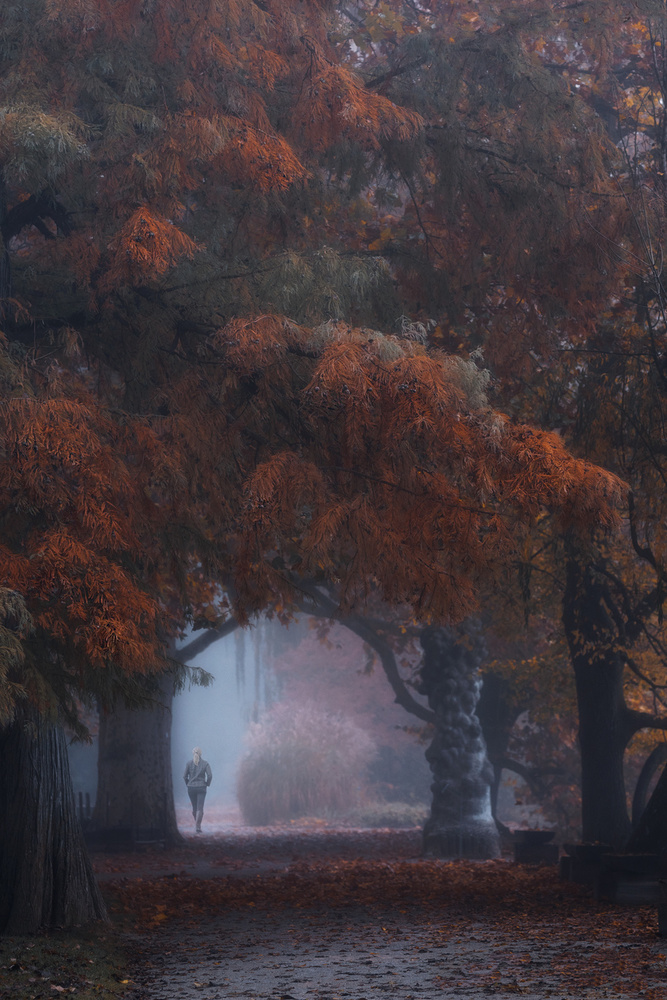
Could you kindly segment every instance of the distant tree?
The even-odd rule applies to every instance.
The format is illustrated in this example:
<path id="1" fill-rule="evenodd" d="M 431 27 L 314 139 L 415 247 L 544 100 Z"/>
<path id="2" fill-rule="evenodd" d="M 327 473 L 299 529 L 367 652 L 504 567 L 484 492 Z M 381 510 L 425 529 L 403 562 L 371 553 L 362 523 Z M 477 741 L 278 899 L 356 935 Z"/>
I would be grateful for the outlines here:
<path id="1" fill-rule="evenodd" d="M 394 801 L 427 803 L 428 798 L 428 770 L 423 757 L 426 726 L 420 719 L 406 715 L 405 707 L 396 702 L 396 693 L 388 682 L 377 652 L 368 642 L 345 626 L 345 621 L 311 619 L 299 643 L 270 661 L 270 669 L 277 682 L 277 696 L 283 702 L 299 704 L 310 700 L 327 711 L 345 715 L 366 731 L 376 744 L 378 752 L 370 770 L 371 794 Z M 412 693 L 419 656 L 414 636 L 398 620 L 383 622 L 367 613 L 363 618 L 369 631 L 375 626 L 378 644 L 382 641 L 381 624 L 385 625 L 384 639 L 395 660 L 397 674 L 406 685 L 406 693 Z"/>
<path id="2" fill-rule="evenodd" d="M 142 828 L 152 830 L 152 836 L 161 838 L 169 846 L 181 841 L 175 814 L 171 757 L 171 717 L 173 697 L 176 689 L 186 683 L 208 683 L 211 677 L 203 671 L 186 667 L 191 660 L 211 644 L 231 633 L 237 626 L 236 619 L 230 618 L 223 625 L 206 629 L 177 650 L 173 646 L 169 649 L 174 669 L 144 680 L 138 694 L 143 700 L 140 707 L 135 703 L 118 702 L 109 706 L 102 706 L 99 716 L 99 734 L 97 760 L 97 795 L 90 828 L 107 836 L 120 829 L 133 835 Z"/>

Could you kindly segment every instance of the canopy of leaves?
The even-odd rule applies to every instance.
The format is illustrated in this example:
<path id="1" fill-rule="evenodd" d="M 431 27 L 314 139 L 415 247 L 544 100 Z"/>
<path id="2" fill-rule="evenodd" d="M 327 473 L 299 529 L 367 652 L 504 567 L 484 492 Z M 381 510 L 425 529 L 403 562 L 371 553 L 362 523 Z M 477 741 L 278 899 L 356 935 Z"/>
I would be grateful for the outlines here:
<path id="1" fill-rule="evenodd" d="M 416 297 L 441 306 L 457 260 L 461 288 L 480 287 L 486 306 L 495 301 L 486 255 L 537 284 L 578 244 L 578 269 L 594 251 L 573 209 L 608 172 L 610 152 L 586 107 L 534 66 L 529 85 L 503 62 L 506 47 L 533 66 L 525 38 L 506 21 L 475 38 L 462 19 L 450 49 L 448 21 L 435 10 L 406 35 L 406 45 L 429 45 L 412 76 L 392 71 L 381 86 L 371 56 L 336 37 L 342 22 L 333 3 L 100 0 L 20 0 L 0 9 L 0 287 L 6 340 L 0 353 L 2 561 L 5 584 L 20 596 L 33 625 L 7 678 L 42 706 L 72 707 L 73 692 L 109 697 L 124 677 L 153 669 L 168 637 L 197 615 L 221 615 L 219 586 L 230 589 L 240 619 L 276 600 L 291 601 L 301 575 L 326 576 L 339 584 L 343 607 L 352 608 L 376 589 L 384 600 L 407 602 L 422 620 L 456 620 L 474 608 L 478 582 L 507 559 L 518 531 L 546 505 L 566 526 L 611 526 L 622 481 L 568 454 L 559 436 L 506 420 L 486 400 L 487 376 L 474 360 L 423 346 L 428 324 Z M 554 254 L 543 265 L 523 266 L 537 244 L 534 213 L 545 172 L 544 136 L 552 159 L 562 158 L 552 189 L 566 192 L 547 221 Z M 499 69 L 507 123 L 499 134 L 489 88 L 477 86 L 479 59 Z M 395 206 L 390 223 L 407 227 L 393 249 L 372 232 L 384 225 L 383 198 Z M 571 139 L 575 127 L 589 138 L 590 162 Z M 508 150 L 520 142 L 526 166 L 507 162 Z M 465 315 L 464 299 L 452 292 L 450 313 Z M 606 206 L 594 215 L 600 227 L 615 225 Z M 510 222 L 521 239 L 509 245 Z"/>

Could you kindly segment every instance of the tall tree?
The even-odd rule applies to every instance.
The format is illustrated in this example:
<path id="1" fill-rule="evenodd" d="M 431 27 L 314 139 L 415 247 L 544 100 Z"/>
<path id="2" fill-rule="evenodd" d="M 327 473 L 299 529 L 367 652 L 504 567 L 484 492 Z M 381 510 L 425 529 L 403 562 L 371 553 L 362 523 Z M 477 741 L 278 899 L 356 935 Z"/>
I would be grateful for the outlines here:
<path id="1" fill-rule="evenodd" d="M 424 629 L 421 638 L 424 656 L 421 672 L 422 688 L 436 717 L 434 740 L 426 752 L 434 777 L 432 809 L 424 829 L 424 851 L 435 856 L 490 858 L 500 854 L 499 836 L 491 810 L 491 792 L 492 772 L 476 711 L 480 690 L 479 667 L 486 651 L 478 629 L 469 623 L 467 630 Z"/>
<path id="2" fill-rule="evenodd" d="M 660 271 L 664 226 L 665 21 L 663 4 L 652 2 L 558 4 L 541 0 L 500 4 L 478 4 L 354 4 L 347 7 L 354 44 L 348 51 L 369 87 L 418 111 L 426 123 L 417 145 L 394 155 L 380 195 L 386 212 L 370 229 L 371 246 L 393 262 L 405 314 L 432 320 L 431 342 L 482 348 L 495 377 L 496 401 L 524 419 L 560 429 L 575 448 L 633 484 L 633 503 L 627 510 L 627 539 L 652 572 L 652 580 L 634 566 L 621 586 L 609 585 L 615 562 L 630 566 L 624 555 L 578 548 L 578 586 L 572 585 L 575 557 L 569 549 L 570 581 L 562 611 L 578 682 L 586 838 L 622 840 L 629 828 L 622 773 L 624 747 L 637 728 L 662 724 L 659 712 L 637 712 L 621 704 L 622 680 L 632 674 L 633 646 L 639 635 L 662 647 L 656 617 L 663 593 L 664 383 L 662 340 L 665 310 Z M 609 627 L 595 629 L 583 644 L 572 634 L 571 619 L 583 599 L 597 623 L 610 616 Z M 617 747 L 605 760 L 609 786 L 605 793 L 596 759 L 604 743 Z M 614 659 L 613 672 L 583 670 L 589 655 L 600 665 Z"/>
<path id="3" fill-rule="evenodd" d="M 91 827 L 100 836 L 110 838 L 119 831 L 134 838 L 141 829 L 170 846 L 180 842 L 174 803 L 171 746 L 171 713 L 175 688 L 185 683 L 208 683 L 211 676 L 198 669 L 183 669 L 196 655 L 218 640 L 231 633 L 238 625 L 233 616 L 217 627 L 211 626 L 178 649 L 170 649 L 173 668 L 156 677 L 146 678 L 136 697 L 143 697 L 143 704 L 118 702 L 109 706 L 101 706 L 97 762 L 97 792 Z"/>
<path id="4" fill-rule="evenodd" d="M 345 178 L 355 157 L 365 170 L 412 147 L 425 131 L 424 116 L 367 86 L 341 58 L 330 37 L 334 3 L 236 2 L 25 0 L 0 9 L 0 171 L 4 336 L 0 349 L 2 577 L 31 619 L 20 631 L 22 659 L 13 658 L 3 681 L 3 741 L 30 740 L 30 754 L 54 762 L 58 745 L 30 715 L 76 723 L 75 699 L 132 697 L 133 679 L 167 668 L 167 640 L 209 610 L 224 619 L 230 609 L 216 607 L 219 584 L 233 586 L 238 621 L 276 599 L 291 600 L 294 574 L 333 577 L 349 610 L 375 587 L 385 600 L 406 602 L 424 620 L 454 620 L 474 611 L 478 581 L 511 555 L 515 533 L 545 504 L 568 526 L 612 525 L 621 481 L 568 454 L 558 436 L 513 423 L 491 409 L 484 394 L 486 378 L 474 362 L 426 350 L 408 323 L 397 337 L 358 324 L 387 315 L 387 267 L 374 255 L 327 244 L 339 203 L 352 212 L 352 188 L 335 186 L 326 159 L 344 150 Z M 42 856 L 56 874 L 34 865 L 21 881 L 12 865 L 2 869 L 5 929 L 32 930 L 61 916 L 66 924 L 87 921 L 96 909 L 89 873 L 76 880 L 63 915 L 56 897 L 69 871 L 82 870 L 65 773 L 49 762 L 42 772 L 63 819 L 57 853 L 47 817 L 25 829 L 26 777 L 2 787 L 2 857 Z"/>
<path id="5" fill-rule="evenodd" d="M 568 547 L 568 580 L 564 592 L 563 616 L 577 681 L 580 709 L 584 795 L 584 836 L 621 842 L 630 829 L 623 783 L 622 757 L 629 740 L 640 728 L 665 728 L 665 709 L 662 682 L 650 679 L 638 667 L 642 643 L 663 659 L 667 650 L 662 622 L 664 591 L 664 453 L 665 397 L 663 334 L 665 326 L 665 297 L 659 263 L 665 231 L 665 11 L 646 4 L 638 14 L 622 22 L 603 50 L 588 42 L 568 67 L 555 45 L 550 55 L 597 113 L 622 154 L 613 175 L 617 190 L 627 206 L 628 224 L 624 236 L 600 245 L 611 267 L 618 273 L 617 288 L 592 328 L 571 332 L 550 356 L 532 394 L 532 415 L 560 424 L 578 451 L 616 471 L 631 485 L 623 546 Z M 628 681 L 645 683 L 653 698 L 652 711 L 628 704 Z M 585 603 L 589 615 L 580 614 Z"/>

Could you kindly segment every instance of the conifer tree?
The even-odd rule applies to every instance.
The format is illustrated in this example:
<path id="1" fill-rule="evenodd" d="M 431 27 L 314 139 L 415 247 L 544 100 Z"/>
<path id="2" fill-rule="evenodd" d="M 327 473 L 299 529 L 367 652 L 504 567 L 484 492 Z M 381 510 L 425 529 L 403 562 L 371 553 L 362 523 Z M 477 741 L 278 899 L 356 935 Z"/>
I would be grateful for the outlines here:
<path id="1" fill-rule="evenodd" d="M 379 195 L 385 214 L 366 229 L 373 249 L 386 255 L 396 270 L 404 313 L 432 322 L 430 341 L 450 348 L 481 346 L 495 379 L 496 401 L 521 418 L 542 426 L 557 426 L 579 452 L 615 471 L 632 485 L 632 505 L 626 509 L 624 543 L 611 550 L 605 539 L 593 545 L 553 538 L 556 576 L 563 561 L 569 566 L 562 615 L 578 685 L 584 790 L 584 837 L 623 843 L 629 830 L 622 764 L 627 743 L 641 727 L 665 726 L 662 713 L 636 708 L 637 644 L 644 641 L 664 650 L 660 611 L 664 582 L 663 357 L 664 297 L 660 267 L 664 237 L 665 6 L 651 1 L 563 5 L 537 0 L 509 4 L 489 2 L 478 4 L 346 4 L 349 56 L 371 88 L 419 112 L 425 123 L 418 143 L 393 155 Z"/>
<path id="2" fill-rule="evenodd" d="M 229 587 L 238 621 L 276 600 L 291 601 L 301 574 L 335 580 L 345 609 L 361 605 L 369 592 L 408 604 L 422 621 L 458 620 L 475 607 L 478 582 L 511 557 L 516 535 L 545 505 L 569 528 L 611 527 L 623 486 L 619 479 L 569 455 L 557 435 L 506 420 L 485 399 L 486 375 L 474 361 L 427 349 L 413 323 L 380 331 L 392 301 L 387 263 L 369 248 L 331 236 L 336 222 L 355 211 L 350 162 L 376 174 L 426 135 L 425 115 L 366 85 L 333 44 L 334 3 L 170 0 L 16 0 L 0 9 L 0 211 L 3 341 L 0 351 L 2 559 L 7 663 L 1 687 L 3 755 L 17 762 L 0 784 L 0 927 L 15 932 L 86 922 L 103 912 L 71 815 L 59 723 L 76 723 L 76 697 L 113 701 L 132 681 L 169 666 L 165 643 L 188 622 L 229 615 L 217 597 L 219 585 Z M 23 779 L 27 760 L 49 797 L 36 797 Z M 342 155 L 343 184 L 331 166 Z"/>
<path id="3" fill-rule="evenodd" d="M 611 179 L 626 208 L 627 224 L 612 240 L 600 240 L 600 253 L 606 269 L 617 276 L 607 302 L 590 325 L 572 329 L 542 354 L 530 397 L 524 396 L 523 417 L 559 424 L 577 451 L 617 472 L 631 485 L 623 532 L 612 546 L 607 539 L 583 546 L 567 542 L 564 553 L 568 568 L 563 605 L 563 621 L 577 681 L 582 757 L 584 837 L 623 844 L 630 831 L 623 776 L 623 757 L 630 740 L 642 729 L 664 730 L 667 724 L 660 671 L 643 657 L 663 659 L 666 650 L 662 613 L 664 594 L 664 464 L 663 457 L 665 401 L 663 334 L 665 323 L 665 297 L 659 261 L 663 252 L 665 220 L 664 160 L 665 32 L 664 7 L 643 3 L 630 12 L 620 4 L 598 11 L 601 40 L 583 39 L 577 54 L 566 60 L 561 40 L 551 39 L 544 53 L 595 112 L 620 154 Z"/>

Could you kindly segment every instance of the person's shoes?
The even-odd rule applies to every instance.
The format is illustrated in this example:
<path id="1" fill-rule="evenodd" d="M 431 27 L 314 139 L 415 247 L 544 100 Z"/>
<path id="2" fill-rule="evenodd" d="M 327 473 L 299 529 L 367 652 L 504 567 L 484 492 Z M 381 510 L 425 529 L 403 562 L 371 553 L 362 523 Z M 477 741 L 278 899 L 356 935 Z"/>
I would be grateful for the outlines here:
<path id="1" fill-rule="evenodd" d="M 196 833 L 202 833 L 202 830 L 200 826 L 196 827 Z"/>

